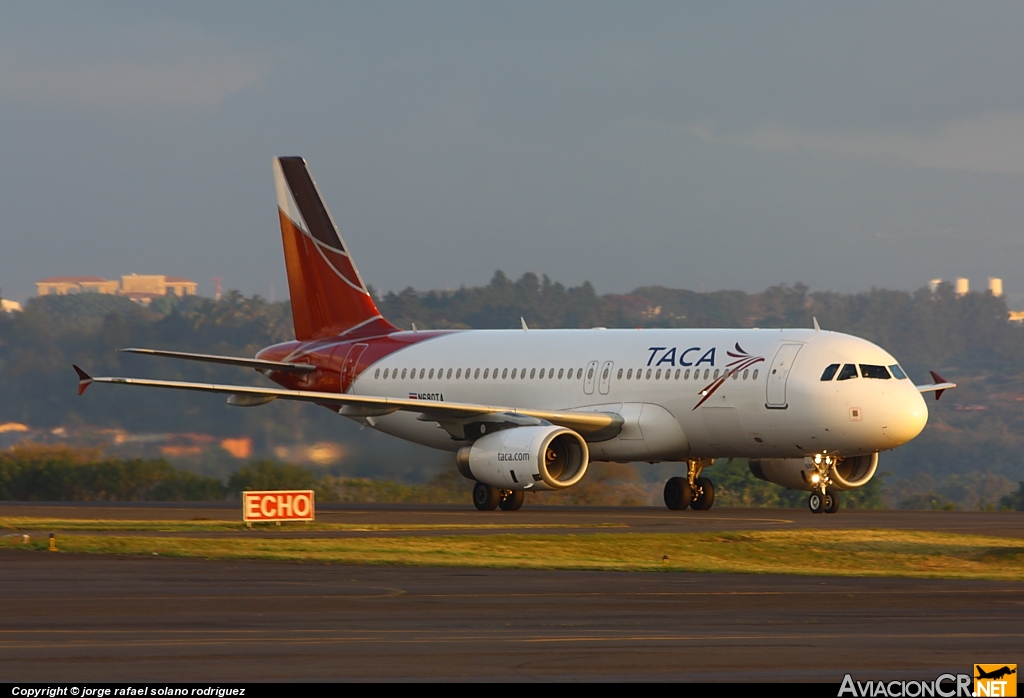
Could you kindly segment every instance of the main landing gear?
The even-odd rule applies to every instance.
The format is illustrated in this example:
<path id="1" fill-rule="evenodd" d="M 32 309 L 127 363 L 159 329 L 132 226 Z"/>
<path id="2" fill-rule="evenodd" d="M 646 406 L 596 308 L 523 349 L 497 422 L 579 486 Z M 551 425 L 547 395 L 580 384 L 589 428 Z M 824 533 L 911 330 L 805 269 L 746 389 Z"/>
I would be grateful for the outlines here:
<path id="1" fill-rule="evenodd" d="M 713 483 L 707 478 L 699 475 L 700 471 L 713 461 L 688 461 L 688 477 L 673 477 L 667 481 L 664 490 L 664 500 L 667 507 L 672 510 L 683 510 L 689 508 L 696 510 L 707 510 L 713 506 L 715 495 Z"/>
<path id="2" fill-rule="evenodd" d="M 525 499 L 525 492 L 520 490 L 514 490 L 500 489 L 477 481 L 473 490 L 473 501 L 476 508 L 482 511 L 489 511 L 499 508 L 505 511 L 515 511 L 521 508 Z"/>

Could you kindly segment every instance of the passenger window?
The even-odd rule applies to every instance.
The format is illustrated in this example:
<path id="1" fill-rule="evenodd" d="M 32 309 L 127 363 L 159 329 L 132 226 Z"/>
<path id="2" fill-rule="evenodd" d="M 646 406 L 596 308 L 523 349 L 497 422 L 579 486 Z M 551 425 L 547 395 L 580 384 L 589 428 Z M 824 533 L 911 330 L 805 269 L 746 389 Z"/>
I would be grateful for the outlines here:
<path id="1" fill-rule="evenodd" d="M 429 375 L 428 377 L 429 379 L 433 379 L 434 375 L 434 369 L 430 369 Z"/>
<path id="2" fill-rule="evenodd" d="M 506 368 L 502 370 L 502 379 L 506 379 L 508 376 L 508 369 Z M 514 379 L 514 374 L 513 377 Z"/>
<path id="3" fill-rule="evenodd" d="M 423 379 L 425 375 L 426 369 L 420 369 L 420 371 L 419 376 L 421 380 Z"/>
<path id="4" fill-rule="evenodd" d="M 607 380 L 609 376 L 609 369 L 607 368 L 606 367 L 602 374 L 602 380 Z"/>
<path id="5" fill-rule="evenodd" d="M 452 378 L 453 369 L 449 368 L 447 371 L 447 378 L 450 379 Z"/>
<path id="6" fill-rule="evenodd" d="M 681 372 L 681 369 L 676 369 L 675 374 L 675 380 L 679 380 Z"/>
<path id="7" fill-rule="evenodd" d="M 582 368 L 578 368 L 576 374 L 576 379 L 578 380 L 582 378 L 583 370 Z"/>
<path id="8" fill-rule="evenodd" d="M 646 379 L 649 380 L 651 379 L 652 374 L 652 370 L 650 369 L 648 369 L 646 373 Z"/>
<path id="9" fill-rule="evenodd" d="M 717 380 L 719 377 L 719 370 L 717 369 L 715 369 L 713 377 Z"/>
<path id="10" fill-rule="evenodd" d="M 898 364 L 892 364 L 889 368 L 893 376 L 897 379 L 905 379 L 908 377 Z"/>
<path id="11" fill-rule="evenodd" d="M 514 379 L 516 378 L 517 374 L 517 369 L 513 369 L 511 374 L 511 378 Z"/>
<path id="12" fill-rule="evenodd" d="M 749 375 L 749 369 L 747 369 L 743 371 L 743 379 L 746 380 L 748 379 Z"/>
<path id="13" fill-rule="evenodd" d="M 375 370 L 375 379 L 380 377 L 380 374 L 381 372 L 379 368 Z"/>
<path id="14" fill-rule="evenodd" d="M 840 365 L 838 363 L 827 366 L 820 379 L 822 381 L 831 381 L 835 375 L 838 370 Z"/>
<path id="15" fill-rule="evenodd" d="M 389 373 L 389 369 L 385 369 L 384 372 L 383 378 L 386 379 L 388 378 Z"/>
<path id="16" fill-rule="evenodd" d="M 564 375 L 564 369 L 559 369 L 557 377 L 558 379 L 562 379 Z"/>
<path id="17" fill-rule="evenodd" d="M 456 379 L 462 378 L 461 377 L 462 370 L 461 368 L 456 371 L 456 376 L 455 374 Z"/>
<path id="18" fill-rule="evenodd" d="M 860 364 L 861 373 L 863 378 L 884 379 L 889 379 L 891 378 L 885 366 Z"/>
<path id="19" fill-rule="evenodd" d="M 704 374 L 704 380 L 708 380 L 709 378 L 710 373 L 710 369 L 705 369 Z"/>
<path id="20" fill-rule="evenodd" d="M 548 371 L 548 379 L 550 380 L 555 378 L 555 371 L 553 368 L 549 368 Z"/>
<path id="21" fill-rule="evenodd" d="M 539 379 L 543 379 L 545 376 L 546 371 L 543 367 L 540 371 L 539 375 Z"/>
<path id="22" fill-rule="evenodd" d="M 684 380 L 689 380 L 691 371 L 689 370 L 691 369 L 686 369 L 684 374 L 683 377 Z"/>
<path id="23" fill-rule="evenodd" d="M 856 378 L 858 377 L 856 366 L 853 364 L 845 364 L 842 369 L 837 379 L 837 380 L 841 381 Z"/>
<path id="24" fill-rule="evenodd" d="M 655 379 L 659 379 L 661 378 L 662 370 L 660 369 L 656 370 Z"/>
<path id="25" fill-rule="evenodd" d="M 531 380 L 535 378 L 536 374 L 536 369 L 531 369 L 530 374 L 530 378 Z"/>
<path id="26" fill-rule="evenodd" d="M 524 367 L 520 372 L 520 378 L 524 380 L 525 380 L 527 376 L 526 370 Z"/>
<path id="27" fill-rule="evenodd" d="M 731 376 L 733 380 L 737 380 L 738 378 L 738 373 L 737 371 L 733 371 L 731 375 Z"/>
<path id="28" fill-rule="evenodd" d="M 407 378 L 406 377 L 407 371 L 408 370 L 403 368 L 402 370 L 401 377 L 403 379 Z"/>
<path id="29" fill-rule="evenodd" d="M 629 369 L 626 374 L 626 379 L 631 381 L 633 373 L 633 369 Z"/>
<path id="30" fill-rule="evenodd" d="M 752 377 L 753 380 L 757 380 L 759 371 L 756 368 L 753 372 Z"/>
<path id="31" fill-rule="evenodd" d="M 617 376 L 617 380 L 621 380 L 623 378 L 623 374 L 624 372 L 622 368 L 621 367 L 618 371 Z"/>
<path id="32" fill-rule="evenodd" d="M 477 368 L 474 373 L 473 379 L 479 379 L 480 377 L 480 370 L 481 369 Z"/>
<path id="33" fill-rule="evenodd" d="M 594 377 L 594 369 L 590 368 L 588 371 L 587 375 L 587 379 L 590 380 Z"/>

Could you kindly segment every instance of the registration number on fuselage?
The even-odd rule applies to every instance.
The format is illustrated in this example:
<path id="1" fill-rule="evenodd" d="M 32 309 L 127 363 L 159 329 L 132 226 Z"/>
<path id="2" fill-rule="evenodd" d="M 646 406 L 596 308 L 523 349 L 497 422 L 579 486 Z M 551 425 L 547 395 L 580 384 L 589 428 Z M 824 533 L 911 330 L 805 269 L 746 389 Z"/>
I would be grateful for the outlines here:
<path id="1" fill-rule="evenodd" d="M 409 392 L 408 398 L 414 400 L 444 401 L 443 394 L 438 392 L 438 393 Z"/>

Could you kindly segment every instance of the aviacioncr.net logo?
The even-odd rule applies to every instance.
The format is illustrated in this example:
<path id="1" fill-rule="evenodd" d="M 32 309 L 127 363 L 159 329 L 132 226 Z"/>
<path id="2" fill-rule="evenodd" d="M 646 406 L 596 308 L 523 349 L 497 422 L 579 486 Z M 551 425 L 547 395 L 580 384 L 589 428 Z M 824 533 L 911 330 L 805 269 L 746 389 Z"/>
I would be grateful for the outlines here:
<path id="1" fill-rule="evenodd" d="M 970 698 L 974 695 L 971 684 L 972 678 L 969 674 L 953 674 L 945 673 L 930 681 L 911 680 L 875 681 L 855 681 L 849 673 L 844 677 L 837 697 L 850 696 L 857 698 L 875 698 L 879 697 L 904 698 Z"/>

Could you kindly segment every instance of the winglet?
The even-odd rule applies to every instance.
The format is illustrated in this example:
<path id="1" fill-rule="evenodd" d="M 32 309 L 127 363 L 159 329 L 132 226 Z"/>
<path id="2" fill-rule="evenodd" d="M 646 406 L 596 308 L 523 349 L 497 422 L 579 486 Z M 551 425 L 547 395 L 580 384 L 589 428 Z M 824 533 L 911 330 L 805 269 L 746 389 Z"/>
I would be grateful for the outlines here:
<path id="1" fill-rule="evenodd" d="M 821 330 L 820 326 L 816 317 L 812 317 L 813 323 L 813 327 L 816 332 L 820 332 Z"/>
<path id="2" fill-rule="evenodd" d="M 92 377 L 77 365 L 72 365 L 78 375 L 79 379 L 78 396 L 82 395 L 85 391 L 93 382 Z"/>
<path id="3" fill-rule="evenodd" d="M 941 384 L 948 382 L 940 376 L 934 371 L 930 371 L 930 375 L 931 375 L 936 384 Z M 935 390 L 935 399 L 939 400 L 941 396 L 945 389 Z"/>
<path id="4" fill-rule="evenodd" d="M 521 316 L 521 322 L 522 328 L 524 331 L 528 331 L 529 329 L 524 317 Z"/>

